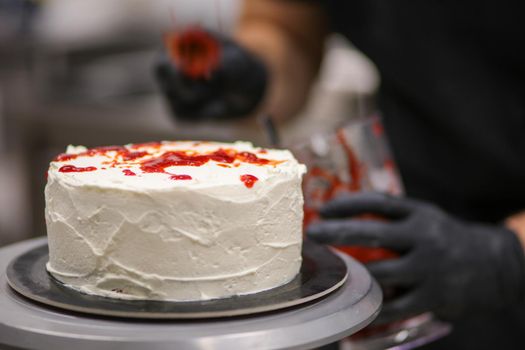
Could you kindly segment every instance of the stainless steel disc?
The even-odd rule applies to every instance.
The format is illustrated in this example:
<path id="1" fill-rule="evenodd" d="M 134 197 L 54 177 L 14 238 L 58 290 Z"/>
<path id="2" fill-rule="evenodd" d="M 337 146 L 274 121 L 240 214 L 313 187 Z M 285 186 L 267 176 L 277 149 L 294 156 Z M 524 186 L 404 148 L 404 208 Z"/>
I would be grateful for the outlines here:
<path id="1" fill-rule="evenodd" d="M 7 284 L 6 268 L 13 259 L 46 243 L 45 238 L 22 242 L 0 249 L 0 344 L 27 349 L 51 350 L 60 349 L 90 350 L 187 349 L 256 349 L 309 349 L 329 343 L 355 333 L 371 322 L 379 312 L 382 296 L 379 288 L 364 267 L 349 257 L 340 255 L 348 270 L 348 277 L 341 287 L 325 296 L 310 302 L 274 311 L 234 317 L 185 320 L 116 318 L 69 311 L 49 306 L 29 299 L 16 292 Z"/>

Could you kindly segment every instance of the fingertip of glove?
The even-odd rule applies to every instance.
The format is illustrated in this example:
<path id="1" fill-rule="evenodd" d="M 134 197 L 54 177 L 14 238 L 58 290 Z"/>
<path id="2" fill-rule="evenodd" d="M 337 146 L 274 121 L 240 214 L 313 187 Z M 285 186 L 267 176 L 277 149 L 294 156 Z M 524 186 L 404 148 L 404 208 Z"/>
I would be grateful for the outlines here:
<path id="1" fill-rule="evenodd" d="M 319 234 L 319 225 L 314 223 L 314 224 L 309 225 L 306 229 L 305 232 L 307 236 L 311 236 L 314 237 Z"/>
<path id="2" fill-rule="evenodd" d="M 340 212 L 345 210 L 350 207 L 356 204 L 359 205 L 364 202 L 375 200 L 379 198 L 383 199 L 383 194 L 374 192 L 357 192 L 350 194 L 343 194 L 337 197 L 326 203 L 320 208 L 319 212 L 321 216 L 326 217 L 332 217 L 337 216 L 341 214 Z"/>
<path id="3" fill-rule="evenodd" d="M 326 218 L 332 218 L 336 217 L 340 215 L 341 209 L 341 208 L 345 206 L 343 205 L 352 197 L 348 195 L 344 195 L 336 198 L 326 203 L 320 208 L 319 209 L 319 213 L 321 217 Z"/>
<path id="4" fill-rule="evenodd" d="M 308 238 L 319 243 L 323 243 L 324 241 L 323 237 L 325 236 L 323 233 L 322 225 L 313 223 L 306 228 L 305 233 L 307 237 Z"/>
<path id="5" fill-rule="evenodd" d="M 324 218 L 328 218 L 333 216 L 333 205 L 328 205 L 331 203 L 328 203 L 319 209 L 319 215 Z"/>

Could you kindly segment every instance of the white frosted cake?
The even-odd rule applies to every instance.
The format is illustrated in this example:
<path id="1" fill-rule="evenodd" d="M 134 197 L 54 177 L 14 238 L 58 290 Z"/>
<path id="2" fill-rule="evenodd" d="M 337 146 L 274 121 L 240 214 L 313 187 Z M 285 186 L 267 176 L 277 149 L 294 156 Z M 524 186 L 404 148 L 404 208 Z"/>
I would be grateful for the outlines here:
<path id="1" fill-rule="evenodd" d="M 49 245 L 48 271 L 58 280 L 82 292 L 115 298 L 163 300 L 204 300 L 258 292 L 285 284 L 293 279 L 299 271 L 301 263 L 303 204 L 301 181 L 306 169 L 289 151 L 256 148 L 247 142 L 224 143 L 188 142 L 165 142 L 94 148 L 70 147 L 50 164 L 45 192 L 47 229 Z"/>

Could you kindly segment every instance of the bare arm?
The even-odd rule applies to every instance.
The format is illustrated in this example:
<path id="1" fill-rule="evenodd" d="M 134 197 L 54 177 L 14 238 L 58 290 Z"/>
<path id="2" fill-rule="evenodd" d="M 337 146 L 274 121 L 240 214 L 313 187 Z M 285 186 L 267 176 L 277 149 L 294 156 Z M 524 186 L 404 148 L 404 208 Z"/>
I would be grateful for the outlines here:
<path id="1" fill-rule="evenodd" d="M 245 0 L 239 24 L 236 30 L 235 37 L 242 45 L 259 56 L 268 66 L 270 75 L 269 86 L 261 111 L 270 112 L 280 120 L 292 116 L 298 112 L 304 103 L 309 91 L 311 84 L 317 73 L 321 60 L 326 29 L 324 14 L 319 5 L 300 1 L 274 0 Z"/>
<path id="2" fill-rule="evenodd" d="M 507 227 L 515 232 L 524 250 L 525 250 L 525 211 L 522 211 L 509 217 L 505 220 L 505 224 Z"/>

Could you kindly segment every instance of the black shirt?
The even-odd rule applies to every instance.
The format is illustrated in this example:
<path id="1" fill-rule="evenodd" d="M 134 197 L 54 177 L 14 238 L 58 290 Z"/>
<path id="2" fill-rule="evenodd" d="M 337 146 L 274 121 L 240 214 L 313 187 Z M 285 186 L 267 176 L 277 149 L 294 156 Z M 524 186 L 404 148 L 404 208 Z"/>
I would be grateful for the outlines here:
<path id="1" fill-rule="evenodd" d="M 525 51 L 522 47 L 525 42 L 525 23 L 519 2 L 505 0 L 497 2 L 464 0 L 323 0 L 333 30 L 345 35 L 377 65 L 382 79 L 379 98 L 386 128 L 408 195 L 434 202 L 452 214 L 471 220 L 497 223 L 512 213 L 525 209 Z M 430 347 L 441 349 L 512 349 L 525 348 L 525 305 L 518 305 L 513 310 L 457 322 L 451 335 Z"/>
<path id="2" fill-rule="evenodd" d="M 525 20 L 518 6 L 509 1 L 494 2 L 445 0 L 433 1 L 403 0 L 324 0 L 334 30 L 343 33 L 377 65 L 381 74 L 380 105 L 383 112 L 388 133 L 409 195 L 433 201 L 455 214 L 475 220 L 494 222 L 525 207 L 525 52 L 521 47 L 525 42 Z"/>

